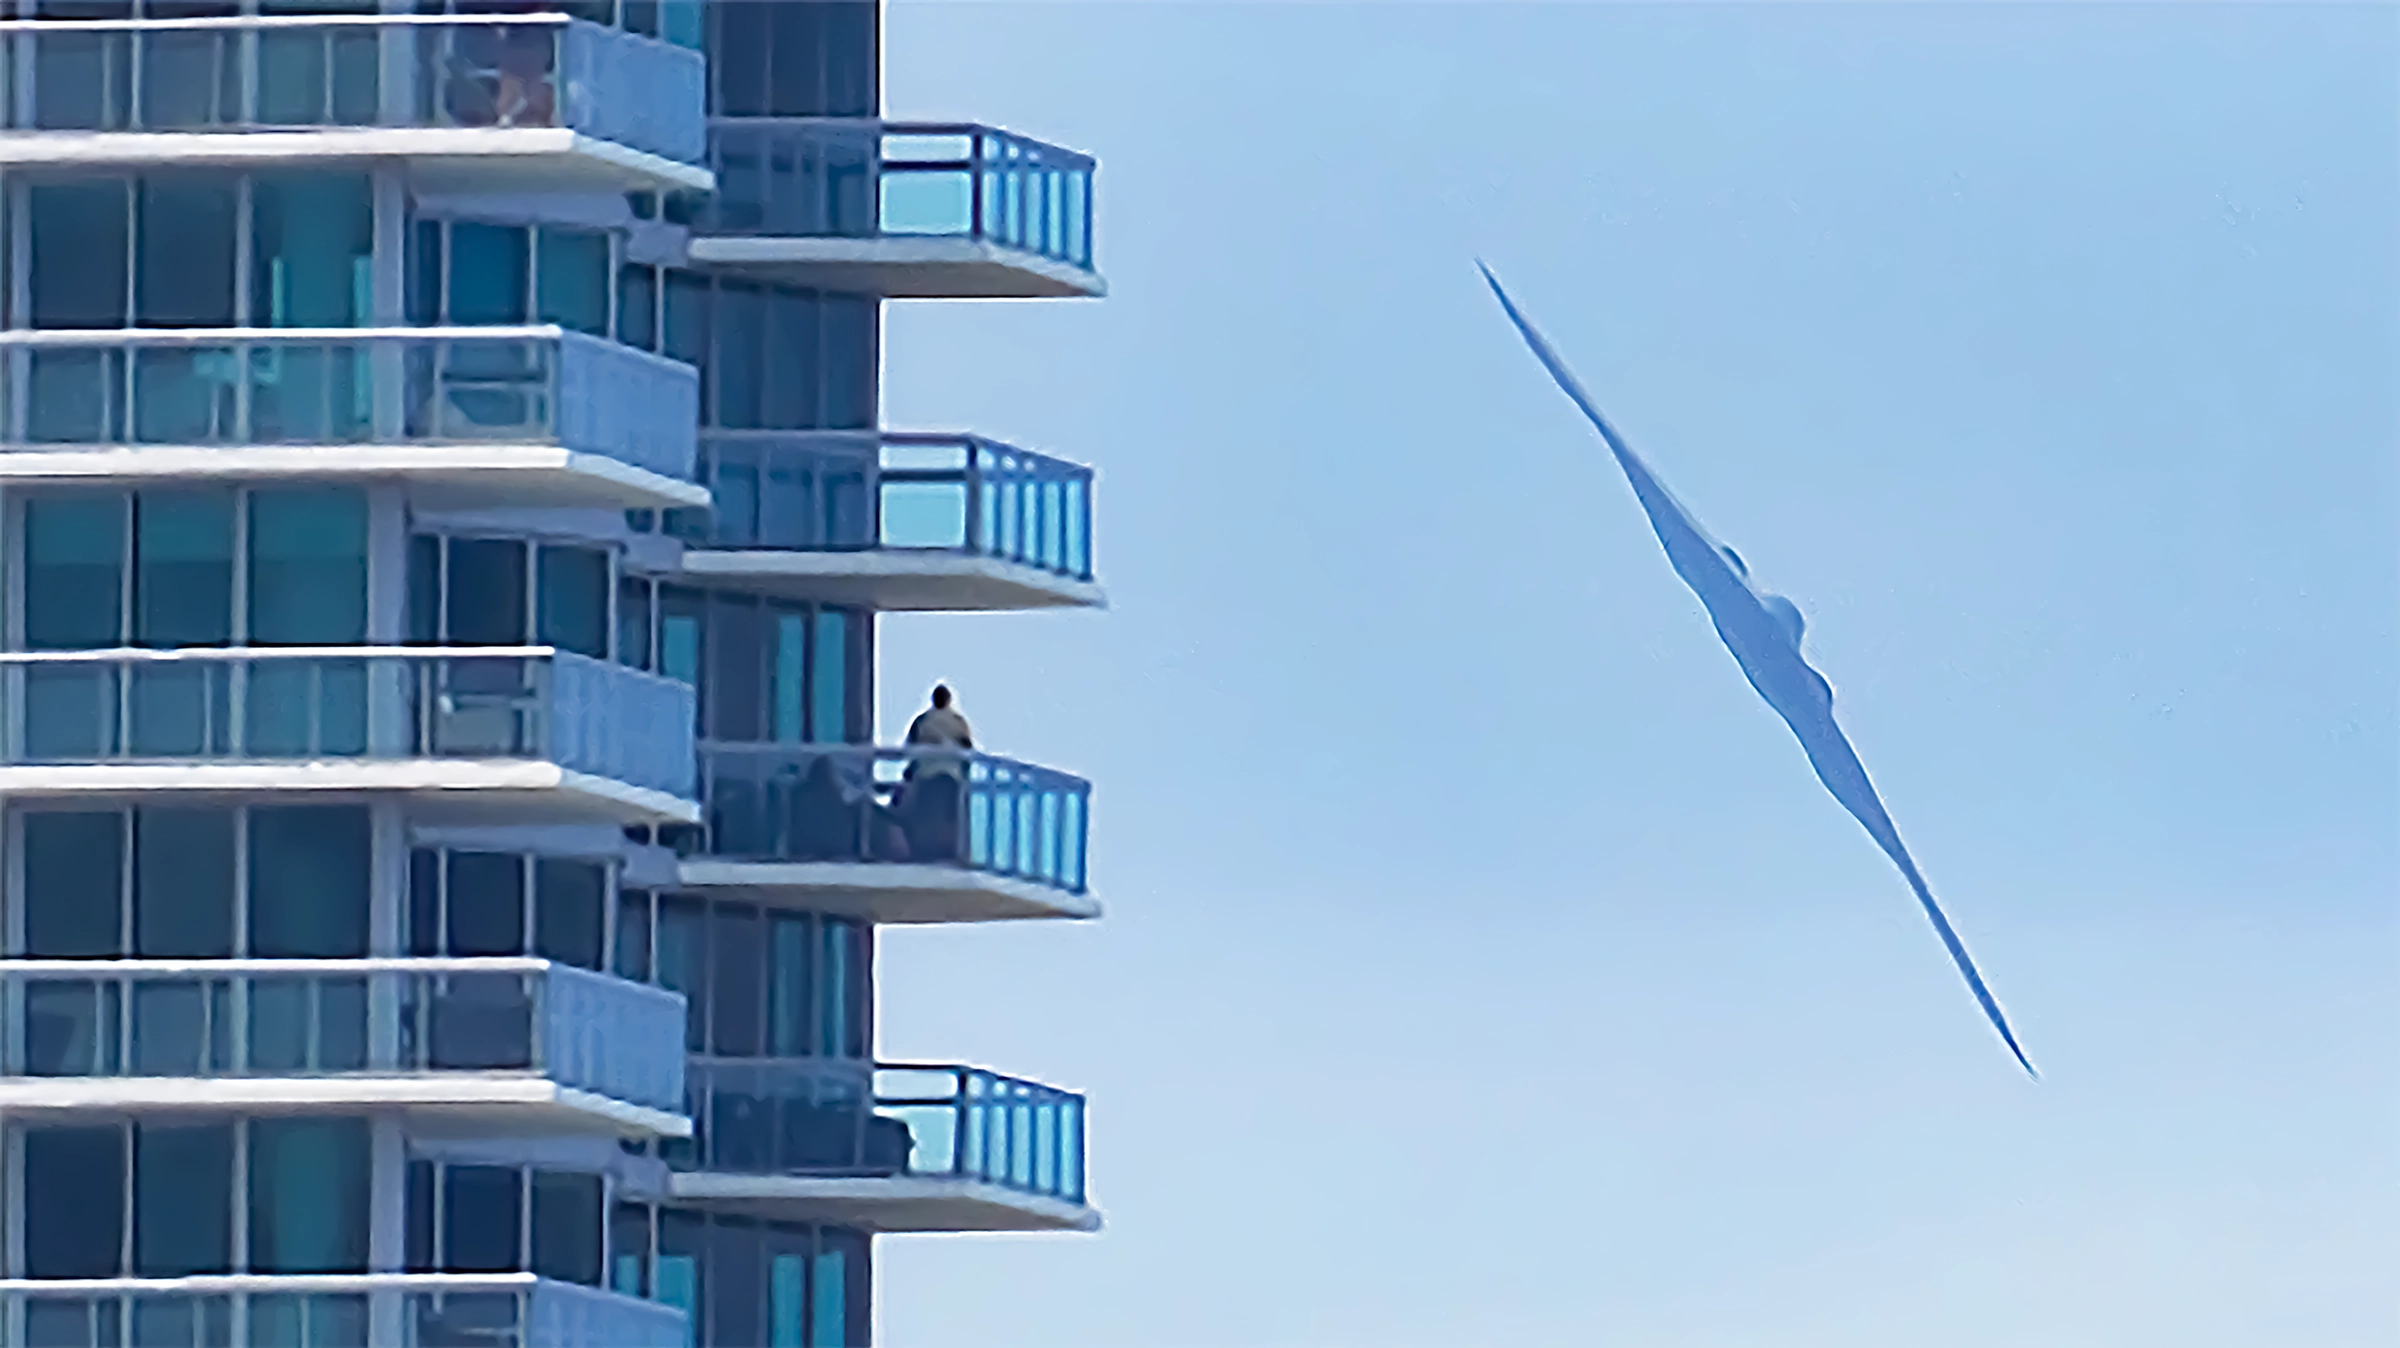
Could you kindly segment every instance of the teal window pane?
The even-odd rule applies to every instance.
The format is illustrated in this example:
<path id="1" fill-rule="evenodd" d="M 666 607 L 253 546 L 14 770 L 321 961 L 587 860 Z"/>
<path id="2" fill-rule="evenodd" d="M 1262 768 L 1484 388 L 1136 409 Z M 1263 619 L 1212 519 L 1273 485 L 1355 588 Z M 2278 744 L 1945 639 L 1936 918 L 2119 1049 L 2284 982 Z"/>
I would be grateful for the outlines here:
<path id="1" fill-rule="evenodd" d="M 37 328 L 113 328 L 125 326 L 129 314 L 127 253 L 131 214 L 128 181 L 105 181 L 32 185 L 27 188 L 30 326 Z"/>
<path id="2" fill-rule="evenodd" d="M 450 271 L 447 279 L 448 323 L 457 326 L 518 326 L 527 323 L 530 274 L 530 231 L 524 227 L 462 221 L 451 224 Z"/>
<path id="3" fill-rule="evenodd" d="M 775 617 L 771 730 L 773 741 L 781 743 L 796 743 L 811 738 L 805 715 L 807 700 L 809 615 L 796 613 L 777 613 Z"/>
<path id="4" fill-rule="evenodd" d="M 536 272 L 538 321 L 598 336 L 608 333 L 610 274 L 608 236 L 602 232 L 546 227 L 539 232 L 539 258 Z"/>
<path id="5" fill-rule="evenodd" d="M 814 618 L 814 638 L 811 643 L 810 708 L 809 739 L 822 743 L 840 743 L 848 739 L 848 673 L 851 663 L 849 615 L 836 611 L 819 611 Z"/>
<path id="6" fill-rule="evenodd" d="M 134 279 L 134 325 L 145 327 L 236 327 L 235 278 L 238 181 L 230 172 L 204 175 L 160 174 L 140 180 L 135 198 L 137 242 Z"/>
<path id="7" fill-rule="evenodd" d="M 122 585 L 128 514 L 126 497 L 113 494 L 34 496 L 25 502 L 25 635 L 29 649 L 88 649 L 118 646 L 122 638 Z"/>
<path id="8" fill-rule="evenodd" d="M 357 645 L 365 641 L 367 569 L 367 502 L 362 490 L 337 487 L 256 488 L 250 496 L 249 623 L 251 645 Z"/>
<path id="9" fill-rule="evenodd" d="M 772 1256 L 769 1273 L 769 1348 L 808 1348 L 803 1334 L 806 1296 L 806 1263 L 802 1255 L 778 1254 Z"/>
<path id="10" fill-rule="evenodd" d="M 596 549 L 544 544 L 538 553 L 538 642 L 596 658 L 606 658 L 608 651 L 609 564 L 606 554 Z"/>
<path id="11" fill-rule="evenodd" d="M 373 244 L 371 179 L 365 174 L 312 173 L 259 175 L 253 182 L 253 253 L 251 325 L 274 327 L 345 327 L 362 325 L 369 317 L 368 293 Z"/>
<path id="12" fill-rule="evenodd" d="M 264 1273 L 361 1273 L 366 1271 L 370 1156 L 367 1122 L 359 1119 L 258 1119 L 250 1122 L 248 1214 L 251 1270 Z"/>
<path id="13" fill-rule="evenodd" d="M 133 644 L 152 647 L 222 646 L 233 638 L 234 494 L 229 490 L 140 491 L 134 498 L 135 537 L 134 616 Z"/>
<path id="14" fill-rule="evenodd" d="M 847 1348 L 846 1269 L 846 1252 L 837 1248 L 820 1251 L 814 1258 L 813 1279 L 815 1295 L 812 1306 L 810 1348 Z"/>
<path id="15" fill-rule="evenodd" d="M 249 954 L 256 958 L 360 958 L 366 956 L 372 853 L 369 813 L 364 806 L 254 807 L 249 813 Z"/>
<path id="16" fill-rule="evenodd" d="M 231 1124 L 172 1125 L 137 1123 L 133 1134 L 134 1214 L 133 1277 L 169 1278 L 231 1271 L 234 1135 Z"/>

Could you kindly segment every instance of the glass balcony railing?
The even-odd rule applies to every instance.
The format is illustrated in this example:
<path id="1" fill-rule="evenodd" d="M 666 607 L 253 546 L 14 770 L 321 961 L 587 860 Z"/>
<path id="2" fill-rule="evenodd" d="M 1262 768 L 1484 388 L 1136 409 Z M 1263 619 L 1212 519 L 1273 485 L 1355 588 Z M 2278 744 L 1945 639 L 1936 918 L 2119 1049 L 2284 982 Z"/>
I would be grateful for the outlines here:
<path id="1" fill-rule="evenodd" d="M 689 1090 L 694 1136 L 666 1146 L 670 1162 L 681 1168 L 730 1173 L 864 1177 L 943 1177 L 977 1181 L 1078 1204 L 1085 1202 L 1084 1145 L 1085 1100 L 1077 1094 L 963 1065 L 875 1064 L 870 1081 L 862 1063 L 847 1069 L 802 1061 L 701 1060 L 692 1064 Z"/>
<path id="2" fill-rule="evenodd" d="M 717 189 L 693 222 L 701 233 L 739 237 L 944 237 L 984 241 L 1088 270 L 1092 268 L 1092 182 L 1097 163 L 1089 156 L 980 125 L 879 122 L 871 120 L 729 118 L 710 124 L 708 164 L 717 176 Z"/>
<path id="3" fill-rule="evenodd" d="M 0 332 L 0 448 L 28 451 L 74 447 L 540 443 L 598 455 L 679 480 L 693 480 L 699 376 L 691 366 L 556 326 L 517 328 L 59 330 Z"/>
<path id="4" fill-rule="evenodd" d="M 616 1100 L 674 1113 L 683 1107 L 685 999 L 671 991 L 541 959 L 0 961 L 0 1075 L 18 1078 L 308 1078 L 459 1073 L 528 1075 Z"/>
<path id="5" fill-rule="evenodd" d="M 694 546 L 736 549 L 946 552 L 1013 562 L 1082 582 L 1093 579 L 1092 470 L 973 435 L 859 431 L 718 431 L 703 436 L 698 475 L 715 499 L 712 511 L 669 511 L 668 528 Z"/>
<path id="6" fill-rule="evenodd" d="M 663 1303 L 520 1273 L 514 1274 L 234 1275 L 162 1279 L 0 1280 L 0 1328 L 6 1343 L 61 1348 L 222 1348 L 229 1344 L 281 1344 L 347 1348 L 391 1342 L 403 1348 L 681 1348 L 688 1344 L 685 1313 Z"/>
<path id="7" fill-rule="evenodd" d="M 702 747 L 705 852 L 719 861 L 912 863 L 950 866 L 1026 881 L 1078 894 L 1085 892 L 1089 783 L 1065 773 L 982 754 L 856 746 L 749 745 L 711 744 Z"/>
<path id="8" fill-rule="evenodd" d="M 0 766 L 132 763 L 241 763 L 433 758 L 534 760 L 686 799 L 696 797 L 693 756 L 694 690 L 678 681 L 550 647 L 426 648 L 289 648 L 239 647 L 1 653 Z"/>
<path id="9" fill-rule="evenodd" d="M 0 113 L 10 131 L 192 133 L 390 128 L 562 128 L 688 165 L 702 161 L 706 147 L 703 57 L 694 50 L 554 14 L 428 16 L 373 14 L 19 21 L 0 26 L 15 86 Z"/>

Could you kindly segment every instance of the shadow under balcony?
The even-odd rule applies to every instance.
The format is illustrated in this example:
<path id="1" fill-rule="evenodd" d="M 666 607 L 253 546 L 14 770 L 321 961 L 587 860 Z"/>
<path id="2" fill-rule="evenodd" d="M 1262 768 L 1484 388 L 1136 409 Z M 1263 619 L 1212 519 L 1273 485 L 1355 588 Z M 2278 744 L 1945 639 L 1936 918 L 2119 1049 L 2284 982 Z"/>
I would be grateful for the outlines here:
<path id="1" fill-rule="evenodd" d="M 685 540 L 682 569 L 691 576 L 763 591 L 889 611 L 1009 611 L 1105 605 L 1105 596 L 1094 578 L 1092 540 L 1093 470 L 974 435 L 883 431 L 715 431 L 701 438 L 699 477 L 715 502 L 708 513 L 676 511 L 666 526 Z"/>
<path id="2" fill-rule="evenodd" d="M 850 746 L 708 744 L 702 747 L 703 826 L 678 867 L 683 886 L 883 923 L 955 923 L 1047 918 L 1084 919 L 1100 914 L 1086 883 L 1089 783 L 1065 773 L 983 754 Z"/>
<path id="3" fill-rule="evenodd" d="M 984 126 L 847 119 L 717 118 L 710 123 L 708 163 L 718 183 L 715 194 L 697 210 L 689 255 L 692 265 L 734 271 L 814 288 L 895 298 L 1097 298 L 1107 290 L 1092 261 L 1094 159 L 1089 156 Z"/>
<path id="4" fill-rule="evenodd" d="M 674 824 L 698 820 L 693 744 L 694 690 L 675 680 L 550 647 L 411 648 L 294 648 L 238 647 L 0 653 L 0 795 L 45 797 L 152 792 L 298 791 L 409 794 L 427 819 Z"/>
<path id="5" fill-rule="evenodd" d="M 699 378 L 692 367 L 595 337 L 554 327 L 437 329 L 43 330 L 0 333 L 0 483 L 142 478 L 201 479 L 401 477 L 426 508 L 533 507 L 667 508 L 705 506 L 708 493 L 694 481 Z"/>
<path id="6" fill-rule="evenodd" d="M 423 1119 L 494 1131 L 682 1137 L 692 1126 L 684 1113 L 684 998 L 664 989 L 537 958 L 324 960 L 0 960 L 0 1109 L 10 1114 L 213 1109 L 295 1112 L 397 1107 Z"/>
<path id="7" fill-rule="evenodd" d="M 0 57 L 16 75 L 0 108 L 0 167 L 403 162 L 419 186 L 443 191 L 707 191 L 704 58 L 695 50 L 560 15 L 287 14 L 188 18 L 21 20 L 0 24 Z"/>
<path id="8" fill-rule="evenodd" d="M 668 1144 L 673 1198 L 722 1211 L 829 1222 L 882 1233 L 1096 1231 L 1102 1221 L 1084 1186 L 1085 1102 L 1080 1095 L 962 1065 L 832 1064 L 799 1060 L 695 1061 L 689 1086 L 696 1125 L 692 1143 Z"/>

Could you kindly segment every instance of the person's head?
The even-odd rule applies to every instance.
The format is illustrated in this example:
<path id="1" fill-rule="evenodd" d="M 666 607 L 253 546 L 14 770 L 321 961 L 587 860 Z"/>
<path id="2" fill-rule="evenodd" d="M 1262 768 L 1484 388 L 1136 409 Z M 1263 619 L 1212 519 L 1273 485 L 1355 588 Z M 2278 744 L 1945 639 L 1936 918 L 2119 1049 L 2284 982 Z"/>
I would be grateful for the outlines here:
<path id="1" fill-rule="evenodd" d="M 933 689 L 931 695 L 931 705 L 936 709 L 946 709 L 952 704 L 952 691 L 945 685 L 937 684 Z"/>

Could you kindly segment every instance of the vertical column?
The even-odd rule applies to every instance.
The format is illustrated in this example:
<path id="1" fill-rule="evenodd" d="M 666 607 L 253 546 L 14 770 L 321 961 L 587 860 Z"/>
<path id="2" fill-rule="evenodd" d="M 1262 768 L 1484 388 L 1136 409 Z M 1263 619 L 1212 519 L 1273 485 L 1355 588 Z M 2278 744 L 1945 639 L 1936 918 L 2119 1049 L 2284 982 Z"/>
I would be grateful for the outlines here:
<path id="1" fill-rule="evenodd" d="M 372 194 L 372 258 L 369 314 L 362 316 L 365 326 L 384 330 L 404 326 L 407 321 L 406 303 L 408 224 L 408 197 L 404 169 L 388 165 L 374 170 Z M 373 393 L 371 416 L 375 439 L 386 442 L 399 439 L 406 427 L 406 354 L 401 344 L 387 341 L 375 344 L 370 355 Z M 385 94 L 390 97 L 390 82 L 386 80 Z"/>
<path id="2" fill-rule="evenodd" d="M 400 1272 L 406 1263 L 406 1133 L 403 1114 L 386 1109 L 371 1118 L 368 1268 L 375 1272 Z M 408 888 L 408 840 L 404 805 L 386 798 L 372 806 L 371 884 L 369 902 L 369 956 L 388 959 L 405 953 Z M 387 1072 L 399 1067 L 401 998 L 399 981 L 388 977 L 370 979 L 369 1032 L 373 1068 Z M 369 1343 L 376 1348 L 400 1348 L 406 1341 L 405 1294 L 379 1290 L 369 1300 Z"/>

